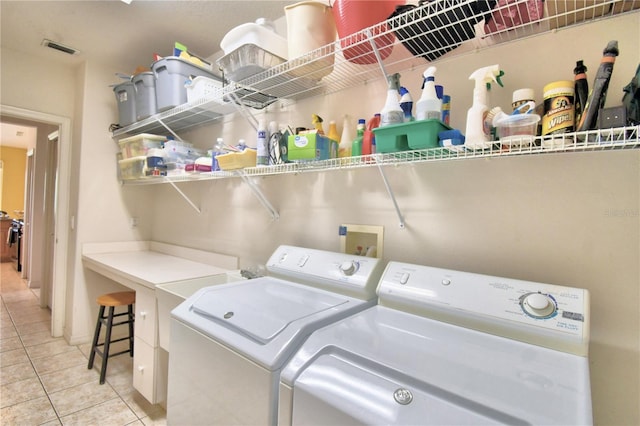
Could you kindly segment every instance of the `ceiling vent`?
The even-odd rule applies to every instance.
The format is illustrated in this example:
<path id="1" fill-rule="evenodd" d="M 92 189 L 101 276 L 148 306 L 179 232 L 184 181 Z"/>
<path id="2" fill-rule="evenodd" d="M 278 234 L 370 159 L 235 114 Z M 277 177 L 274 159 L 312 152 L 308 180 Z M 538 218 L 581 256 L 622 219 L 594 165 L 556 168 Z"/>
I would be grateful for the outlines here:
<path id="1" fill-rule="evenodd" d="M 43 46 L 71 55 L 75 55 L 75 54 L 79 53 L 79 51 L 75 49 L 47 39 L 43 39 L 42 44 Z"/>

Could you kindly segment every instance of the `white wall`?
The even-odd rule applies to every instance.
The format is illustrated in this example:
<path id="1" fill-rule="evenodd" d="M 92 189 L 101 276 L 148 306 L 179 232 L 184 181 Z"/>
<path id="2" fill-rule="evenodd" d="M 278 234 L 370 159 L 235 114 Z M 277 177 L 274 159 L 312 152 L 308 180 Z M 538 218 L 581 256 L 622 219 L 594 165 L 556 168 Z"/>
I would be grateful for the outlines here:
<path id="1" fill-rule="evenodd" d="M 120 186 L 115 177 L 115 155 L 117 148 L 106 127 L 116 120 L 116 105 L 109 87 L 119 64 L 87 64 L 74 69 L 28 57 L 19 52 L 2 48 L 2 104 L 73 117 L 73 170 L 71 210 L 77 228 L 71 230 L 65 335 L 71 343 L 88 342 L 94 324 L 95 296 L 117 285 L 81 267 L 80 254 L 82 242 L 152 239 L 240 256 L 242 267 L 263 263 L 278 244 L 286 243 L 335 250 L 339 248 L 337 228 L 341 222 L 384 225 L 386 258 L 585 288 L 592 293 L 592 334 L 590 362 L 596 424 L 639 424 L 639 403 L 639 314 L 640 154 L 637 150 L 424 164 L 386 169 L 408 226 L 402 230 L 376 169 L 259 178 L 258 183 L 282 217 L 274 223 L 244 183 L 235 179 L 178 184 L 203 208 L 199 215 L 169 186 L 142 187 Z M 516 43 L 450 60 L 438 61 L 437 79 L 452 96 L 452 125 L 463 128 L 473 86 L 466 78 L 475 68 L 499 62 L 505 71 L 505 88 L 494 90 L 493 103 L 508 107 L 513 89 L 534 85 L 540 100 L 543 84 L 560 79 L 571 79 L 575 60 L 584 58 L 591 83 L 604 46 L 611 39 L 619 39 L 621 52 L 610 88 L 608 105 L 615 105 L 640 60 L 640 13 L 540 36 L 526 43 Z M 310 125 L 310 114 L 315 111 L 325 118 L 341 120 L 342 113 L 368 118 L 382 106 L 385 86 L 373 83 L 321 99 L 312 99 L 271 115 L 279 121 Z M 207 147 L 220 134 L 230 142 L 253 135 L 242 118 L 218 126 L 202 128 L 184 137 Z M 403 81 L 417 100 L 420 69 L 403 73 Z M 129 229 L 129 217 L 139 217 L 139 228 Z"/>
<path id="2" fill-rule="evenodd" d="M 203 211 L 199 215 L 169 186 L 154 187 L 155 209 L 152 237 L 156 240 L 237 255 L 243 268 L 264 262 L 277 245 L 286 243 L 339 251 L 338 224 L 345 223 L 384 225 L 385 258 L 397 260 L 590 289 L 592 312 L 590 358 L 595 420 L 597 424 L 639 424 L 640 417 L 638 405 L 640 366 L 639 264 L 640 254 L 640 152 L 620 151 L 560 154 L 422 164 L 385 169 L 408 226 L 402 230 L 377 169 L 284 175 L 255 179 L 281 217 L 275 223 L 240 179 L 179 184 Z M 510 106 L 512 90 L 523 87 L 535 87 L 538 100 L 542 100 L 542 88 L 547 82 L 572 78 L 576 59 L 583 59 L 588 67 L 589 82 L 593 81 L 604 48 L 611 39 L 618 39 L 621 53 L 616 63 L 607 103 L 608 107 L 619 104 L 623 86 L 629 82 L 640 60 L 640 14 L 636 14 L 539 36 L 524 43 L 512 43 L 488 50 L 438 62 L 437 80 L 453 96 L 452 124 L 463 129 L 467 109 L 470 105 L 473 83 L 467 80 L 473 69 L 498 62 L 505 71 L 505 88 L 494 88 L 492 105 Z M 267 118 L 309 127 L 311 112 L 341 122 L 342 113 L 368 118 L 384 104 L 385 86 L 373 84 L 299 103 L 282 111 L 270 106 Z M 232 143 L 241 137 L 253 142 L 253 132 L 244 120 L 237 119 L 184 134 L 184 138 L 209 148 L 218 135 Z M 421 69 L 403 73 L 402 80 L 417 100 Z M 123 187 L 124 195 L 135 188 Z"/>

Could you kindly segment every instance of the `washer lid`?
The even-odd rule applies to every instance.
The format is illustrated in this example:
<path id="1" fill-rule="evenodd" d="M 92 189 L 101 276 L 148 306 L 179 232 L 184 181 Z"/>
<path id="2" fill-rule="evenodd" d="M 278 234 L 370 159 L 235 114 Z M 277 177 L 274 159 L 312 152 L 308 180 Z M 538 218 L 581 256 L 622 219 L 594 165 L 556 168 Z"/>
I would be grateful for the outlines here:
<path id="1" fill-rule="evenodd" d="M 339 306 L 348 303 L 350 298 L 336 294 L 320 291 L 302 286 L 293 285 L 284 281 L 265 279 L 262 285 L 255 285 L 251 282 L 237 284 L 230 286 L 208 288 L 192 303 L 191 309 L 196 314 L 219 323 L 225 327 L 233 330 L 263 344 L 268 343 L 293 322 Z"/>

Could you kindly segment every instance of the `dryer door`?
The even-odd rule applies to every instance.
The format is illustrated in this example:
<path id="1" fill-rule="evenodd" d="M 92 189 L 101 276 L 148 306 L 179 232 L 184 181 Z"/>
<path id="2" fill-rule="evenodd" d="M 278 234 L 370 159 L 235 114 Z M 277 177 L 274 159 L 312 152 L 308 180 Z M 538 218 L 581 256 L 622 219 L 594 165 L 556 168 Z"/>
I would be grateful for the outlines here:
<path id="1" fill-rule="evenodd" d="M 344 425 L 359 425 L 388 424 L 407 425 L 484 424 L 526 424 L 526 422 L 433 386 L 413 380 L 396 371 L 350 354 L 325 354 L 317 358 L 295 381 L 293 393 L 293 403 L 292 424 L 317 425 L 339 424 Z"/>

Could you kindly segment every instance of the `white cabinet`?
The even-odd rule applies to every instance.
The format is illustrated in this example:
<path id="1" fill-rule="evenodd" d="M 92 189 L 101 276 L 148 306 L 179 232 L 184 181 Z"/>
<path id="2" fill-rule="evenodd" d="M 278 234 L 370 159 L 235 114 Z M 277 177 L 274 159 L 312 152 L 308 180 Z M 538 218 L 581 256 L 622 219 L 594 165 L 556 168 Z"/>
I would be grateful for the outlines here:
<path id="1" fill-rule="evenodd" d="M 157 346 L 154 347 L 139 337 L 135 337 L 134 342 L 133 386 L 139 392 L 151 403 L 161 403 L 166 401 L 168 362 L 168 353 Z"/>
<path id="2" fill-rule="evenodd" d="M 160 403 L 166 400 L 166 390 L 168 358 L 166 352 L 159 347 L 158 331 L 157 310 L 155 291 L 142 286 L 136 286 L 135 325 L 134 329 L 133 386 L 151 403 Z"/>
<path id="3" fill-rule="evenodd" d="M 143 340 L 149 344 L 155 347 L 157 342 L 158 331 L 157 322 L 157 313 L 155 291 L 145 288 L 141 288 L 136 291 L 135 325 L 135 336 Z"/>

